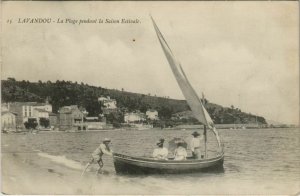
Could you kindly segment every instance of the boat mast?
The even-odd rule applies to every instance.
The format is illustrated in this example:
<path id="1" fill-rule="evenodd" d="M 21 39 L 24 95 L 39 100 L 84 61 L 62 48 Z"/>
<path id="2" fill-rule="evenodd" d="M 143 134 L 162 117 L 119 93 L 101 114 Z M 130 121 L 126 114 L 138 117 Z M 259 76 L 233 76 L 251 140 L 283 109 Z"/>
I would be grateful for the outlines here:
<path id="1" fill-rule="evenodd" d="M 204 139 L 205 143 L 204 144 L 205 153 L 204 158 L 207 158 L 207 132 L 206 125 L 204 125 L 204 133 L 203 131 Z M 202 104 L 204 107 L 205 109 L 205 105 L 206 105 L 204 93 L 202 91 Z"/>
<path id="2" fill-rule="evenodd" d="M 204 145 L 205 151 L 204 159 L 205 158 L 207 158 L 207 132 L 206 125 L 204 125 L 204 134 L 203 132 L 204 136 L 205 146 Z"/>

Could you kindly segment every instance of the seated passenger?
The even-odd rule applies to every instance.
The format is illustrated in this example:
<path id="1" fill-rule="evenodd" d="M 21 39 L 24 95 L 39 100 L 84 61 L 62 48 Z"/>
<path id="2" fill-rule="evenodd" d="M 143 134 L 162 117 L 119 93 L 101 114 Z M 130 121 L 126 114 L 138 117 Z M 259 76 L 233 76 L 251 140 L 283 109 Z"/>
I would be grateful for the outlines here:
<path id="1" fill-rule="evenodd" d="M 177 149 L 176 147 L 174 154 L 175 156 L 174 160 L 186 160 L 187 155 L 187 151 L 186 150 L 183 146 L 183 141 L 178 141 L 177 145 Z"/>
<path id="2" fill-rule="evenodd" d="M 165 139 L 161 139 L 155 144 L 159 147 L 155 149 L 154 148 L 153 156 L 152 154 L 153 158 L 160 160 L 168 160 L 168 149 L 164 147 L 163 148 L 164 140 Z"/>

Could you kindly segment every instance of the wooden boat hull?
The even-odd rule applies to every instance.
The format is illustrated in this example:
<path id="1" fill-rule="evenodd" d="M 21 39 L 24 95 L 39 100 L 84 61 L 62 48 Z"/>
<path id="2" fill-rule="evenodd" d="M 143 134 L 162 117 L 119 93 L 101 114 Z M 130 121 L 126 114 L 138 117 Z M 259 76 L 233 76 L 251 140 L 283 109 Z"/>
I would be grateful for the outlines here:
<path id="1" fill-rule="evenodd" d="M 114 154 L 113 156 L 115 169 L 117 174 L 176 174 L 181 173 L 204 172 L 224 172 L 223 168 L 224 154 L 214 158 L 198 160 L 190 159 L 182 161 L 166 160 L 158 160 L 147 158 L 134 157 L 120 154 Z"/>

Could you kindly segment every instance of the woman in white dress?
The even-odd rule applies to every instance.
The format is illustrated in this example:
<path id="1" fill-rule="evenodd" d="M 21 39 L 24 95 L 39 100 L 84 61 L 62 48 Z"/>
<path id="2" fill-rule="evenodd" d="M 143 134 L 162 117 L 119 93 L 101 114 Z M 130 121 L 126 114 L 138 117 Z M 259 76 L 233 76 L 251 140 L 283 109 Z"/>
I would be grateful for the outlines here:
<path id="1" fill-rule="evenodd" d="M 176 147 L 174 154 L 175 156 L 174 160 L 186 160 L 187 155 L 187 151 L 186 150 L 183 146 L 183 141 L 178 141 L 177 145 L 177 149 Z"/>
<path id="2" fill-rule="evenodd" d="M 164 140 L 165 139 L 161 139 L 155 144 L 159 147 L 155 149 L 154 150 L 152 156 L 154 158 L 160 160 L 168 160 L 168 149 L 164 147 L 163 148 Z"/>

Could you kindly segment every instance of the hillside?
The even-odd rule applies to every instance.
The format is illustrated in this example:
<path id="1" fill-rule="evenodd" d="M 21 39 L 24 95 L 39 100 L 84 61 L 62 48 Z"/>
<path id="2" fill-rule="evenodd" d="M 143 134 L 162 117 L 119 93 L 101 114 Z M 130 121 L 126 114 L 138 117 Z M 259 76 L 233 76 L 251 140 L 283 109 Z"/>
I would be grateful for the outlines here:
<path id="1" fill-rule="evenodd" d="M 1 87 L 2 94 L 1 101 L 4 102 L 21 102 L 30 101 L 43 102 L 48 98 L 53 107 L 53 112 L 57 112 L 60 107 L 67 105 L 77 105 L 85 107 L 89 113 L 90 116 L 95 116 L 102 112 L 102 105 L 97 101 L 99 96 L 109 96 L 116 100 L 119 108 L 124 111 L 132 111 L 139 110 L 143 112 L 150 108 L 155 109 L 158 111 L 160 119 L 165 120 L 170 120 L 175 113 L 182 112 L 190 109 L 185 100 L 178 100 L 135 93 L 92 86 L 81 83 L 66 81 L 59 81 L 53 82 L 49 81 L 45 82 L 40 81 L 36 82 L 22 81 L 17 81 L 13 78 L 9 78 L 8 80 L 2 80 Z M 265 118 L 256 116 L 242 112 L 240 109 L 232 107 L 230 108 L 223 107 L 205 100 L 206 106 L 207 109 L 216 124 L 251 123 L 258 122 L 262 124 L 266 124 Z"/>

